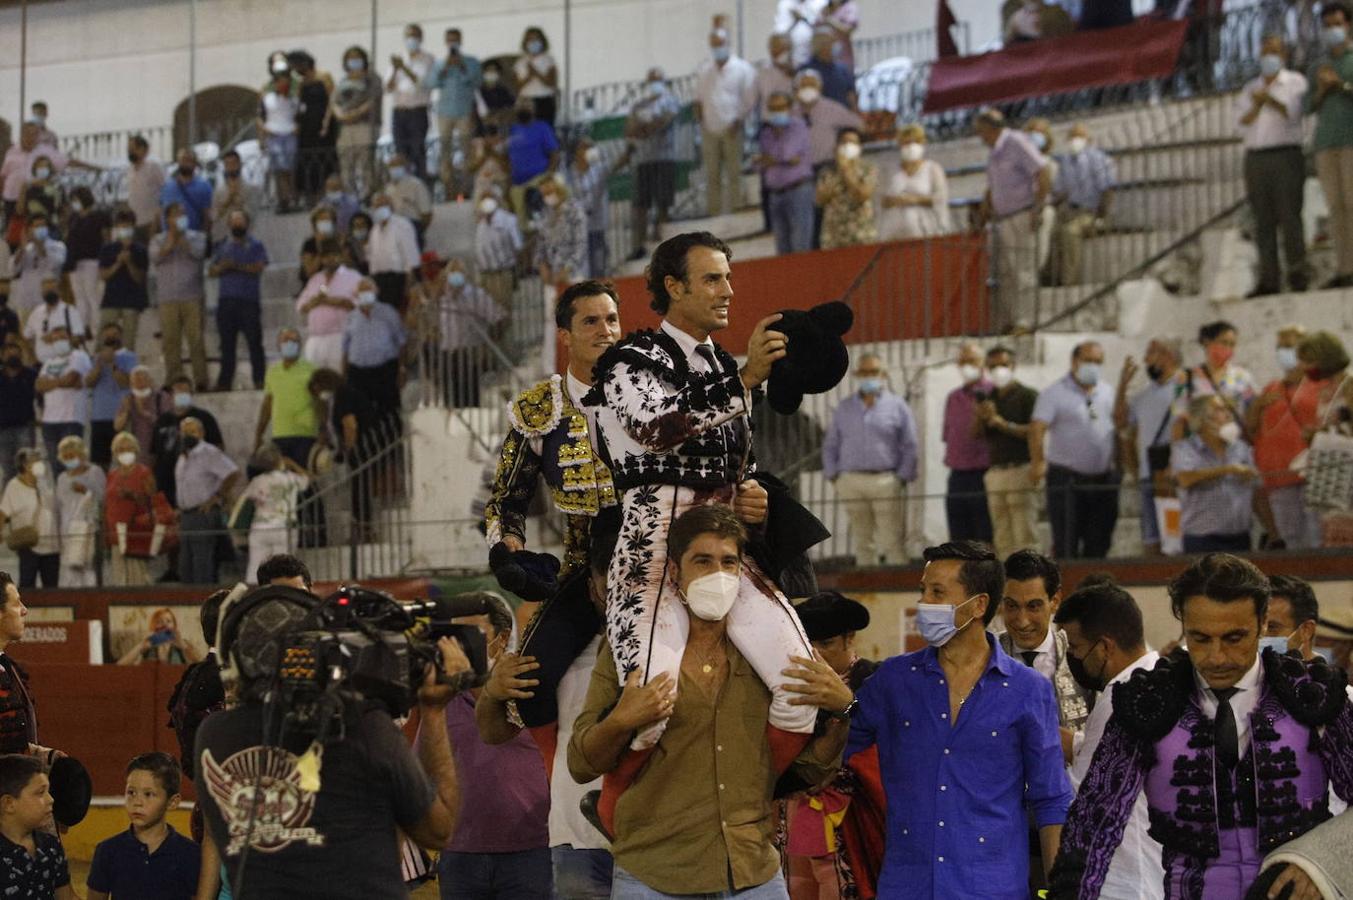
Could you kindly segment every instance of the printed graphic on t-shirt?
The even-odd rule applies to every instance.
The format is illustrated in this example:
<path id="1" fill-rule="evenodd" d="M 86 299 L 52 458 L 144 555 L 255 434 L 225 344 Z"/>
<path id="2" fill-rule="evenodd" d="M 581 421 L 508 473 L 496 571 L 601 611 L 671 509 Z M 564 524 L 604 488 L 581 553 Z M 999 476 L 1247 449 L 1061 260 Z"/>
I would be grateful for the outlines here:
<path id="1" fill-rule="evenodd" d="M 279 748 L 255 746 L 233 754 L 219 764 L 208 749 L 203 755 L 202 769 L 207 787 L 225 822 L 229 839 L 224 853 L 229 856 L 239 855 L 248 840 L 253 852 L 276 853 L 299 841 L 317 847 L 324 846 L 325 837 L 309 825 L 315 806 L 316 794 L 302 789 L 297 756 Z"/>

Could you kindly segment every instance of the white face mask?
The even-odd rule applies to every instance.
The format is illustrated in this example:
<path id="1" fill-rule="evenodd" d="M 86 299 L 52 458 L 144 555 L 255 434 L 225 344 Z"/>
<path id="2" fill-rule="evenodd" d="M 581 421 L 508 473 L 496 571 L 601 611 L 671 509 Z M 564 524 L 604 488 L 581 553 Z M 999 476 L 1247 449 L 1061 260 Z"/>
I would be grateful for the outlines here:
<path id="1" fill-rule="evenodd" d="M 555 208 L 560 205 L 561 199 L 557 194 L 548 194 L 543 197 L 544 204 L 551 208 Z"/>
<path id="2" fill-rule="evenodd" d="M 491 216 L 498 208 L 498 201 L 493 198 L 487 198 L 480 202 L 480 209 L 481 213 L 487 216 Z"/>
<path id="3" fill-rule="evenodd" d="M 982 370 L 979 366 L 968 364 L 959 364 L 959 372 L 964 384 L 969 384 L 978 381 L 982 376 Z"/>
<path id="4" fill-rule="evenodd" d="M 1236 442 L 1241 436 L 1241 429 L 1238 423 L 1234 421 L 1229 421 L 1218 427 L 1218 434 L 1221 439 L 1228 444 Z"/>
<path id="5" fill-rule="evenodd" d="M 123 452 L 118 454 L 116 458 L 118 463 L 122 466 L 127 467 L 134 465 L 137 459 L 137 454 L 133 452 Z"/>
<path id="6" fill-rule="evenodd" d="M 773 60 L 776 65 L 783 66 L 789 65 L 791 57 L 789 51 L 783 51 L 774 55 Z"/>
<path id="7" fill-rule="evenodd" d="M 992 382 L 997 389 L 1002 389 L 1008 386 L 1013 380 L 1013 371 L 1010 367 L 1004 366 L 998 366 L 991 369 L 989 373 Z"/>
<path id="8" fill-rule="evenodd" d="M 589 148 L 584 152 L 584 157 L 587 163 L 594 165 L 600 161 L 600 149 L 594 146 Z"/>
<path id="9" fill-rule="evenodd" d="M 1072 137 L 1069 141 L 1069 149 L 1073 155 L 1078 155 L 1084 151 L 1088 144 L 1088 140 L 1082 136 Z"/>
<path id="10" fill-rule="evenodd" d="M 705 621 L 719 621 L 727 615 L 739 592 L 740 578 L 737 574 L 719 571 L 693 579 L 684 593 L 686 603 L 692 614 Z"/>
<path id="11" fill-rule="evenodd" d="M 915 142 L 910 142 L 902 145 L 900 151 L 902 160 L 908 162 L 913 162 L 921 160 L 924 156 L 925 150 L 922 144 Z"/>
<path id="12" fill-rule="evenodd" d="M 862 150 L 861 145 L 852 141 L 840 145 L 837 150 L 839 156 L 845 160 L 853 160 L 858 159 L 861 155 Z"/>
<path id="13" fill-rule="evenodd" d="M 356 302 L 359 307 L 370 307 L 374 305 L 377 298 L 374 292 L 367 291 L 359 292 L 356 298 Z"/>
<path id="14" fill-rule="evenodd" d="M 816 88 L 808 87 L 800 89 L 796 94 L 800 102 L 806 105 L 810 105 L 816 102 L 820 98 L 821 94 L 820 90 Z"/>
<path id="15" fill-rule="evenodd" d="M 41 478 L 45 476 L 46 472 L 46 464 L 42 461 L 35 461 L 30 466 L 30 474 L 36 478 Z"/>
<path id="16" fill-rule="evenodd" d="M 137 399 L 143 399 L 149 396 L 153 391 L 149 388 L 132 388 L 131 392 Z"/>

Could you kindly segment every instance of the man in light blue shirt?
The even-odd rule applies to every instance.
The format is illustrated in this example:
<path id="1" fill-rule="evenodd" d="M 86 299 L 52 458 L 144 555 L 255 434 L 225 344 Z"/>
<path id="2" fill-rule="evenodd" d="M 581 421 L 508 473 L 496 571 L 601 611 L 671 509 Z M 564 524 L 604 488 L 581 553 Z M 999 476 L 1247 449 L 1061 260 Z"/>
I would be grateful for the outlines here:
<path id="1" fill-rule="evenodd" d="M 131 371 L 139 364 L 137 355 L 123 346 L 122 327 L 115 322 L 110 322 L 101 329 L 100 343 L 93 353 L 93 368 L 85 378 L 85 385 L 91 389 L 90 420 L 91 427 L 90 462 L 105 468 L 111 463 L 111 443 L 115 433 L 113 424 L 123 399 L 129 392 Z"/>
<path id="2" fill-rule="evenodd" d="M 1129 385 L 1138 368 L 1131 356 L 1125 359 L 1117 390 L 1114 408 L 1115 426 L 1126 434 L 1131 453 L 1125 453 L 1124 466 L 1132 456 L 1137 472 L 1141 502 L 1140 515 L 1143 545 L 1148 554 L 1159 554 L 1161 541 L 1156 514 L 1156 476 L 1168 469 L 1174 401 L 1185 388 L 1181 367 L 1182 355 L 1179 337 L 1157 337 L 1149 343 L 1143 358 L 1148 384 L 1129 399 L 1127 393 Z"/>
<path id="3" fill-rule="evenodd" d="M 391 305 L 377 302 L 375 282 L 364 278 L 358 288 L 356 309 L 348 316 L 343 335 L 344 373 L 350 387 L 367 398 L 392 423 L 398 423 L 400 410 L 399 378 L 401 358 L 407 335 L 398 311 Z"/>
<path id="4" fill-rule="evenodd" d="M 839 502 L 843 503 L 849 520 L 855 559 L 858 565 L 876 565 L 881 557 L 889 565 L 905 563 L 902 484 L 916 480 L 918 464 L 918 442 L 913 414 L 904 399 L 886 389 L 886 372 L 878 355 L 866 354 L 860 357 L 854 376 L 858 392 L 844 399 L 836 410 L 823 443 L 823 467 L 825 477 L 834 484 Z"/>
<path id="5" fill-rule="evenodd" d="M 1185 553 L 1247 552 L 1251 547 L 1250 532 L 1254 517 L 1253 506 L 1257 476 L 1252 448 L 1245 440 L 1227 405 L 1216 394 L 1194 397 L 1189 406 L 1190 436 L 1174 443 L 1171 449 L 1171 465 L 1179 486 L 1183 548 Z"/>
<path id="6" fill-rule="evenodd" d="M 1089 133 L 1084 125 L 1076 124 L 1069 132 L 1069 153 L 1059 155 L 1057 176 L 1053 186 L 1053 197 L 1058 206 L 1055 232 L 1049 269 L 1057 284 L 1072 285 L 1080 283 L 1083 239 L 1108 218 L 1117 181 L 1115 165 L 1107 153 L 1090 143 Z"/>
<path id="7" fill-rule="evenodd" d="M 424 80 L 424 88 L 439 90 L 436 111 L 438 123 L 440 152 L 440 175 L 448 198 L 469 193 L 465 178 L 466 145 L 472 134 L 476 93 L 481 84 L 482 68 L 478 58 L 461 53 L 462 34 L 459 28 L 448 28 L 445 33 L 447 57 L 431 66 Z"/>
<path id="8" fill-rule="evenodd" d="M 1099 343 L 1087 340 L 1073 350 L 1071 372 L 1039 393 L 1029 431 L 1032 482 L 1036 485 L 1046 477 L 1048 513 L 1053 536 L 1053 556 L 1059 560 L 1106 557 L 1118 516 L 1118 487 L 1121 476 L 1115 459 L 1116 435 L 1113 418 L 1115 389 L 1101 378 L 1105 352 Z"/>

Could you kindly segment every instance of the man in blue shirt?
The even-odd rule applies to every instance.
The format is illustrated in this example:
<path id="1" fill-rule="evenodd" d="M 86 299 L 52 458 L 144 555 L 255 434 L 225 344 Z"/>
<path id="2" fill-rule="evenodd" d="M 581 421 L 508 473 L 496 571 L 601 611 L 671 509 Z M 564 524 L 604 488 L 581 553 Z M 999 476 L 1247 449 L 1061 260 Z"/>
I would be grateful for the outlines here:
<path id="1" fill-rule="evenodd" d="M 1008 657 L 986 630 L 1004 590 L 1003 566 L 987 545 L 964 540 L 927 548 L 916 623 L 929 648 L 887 660 L 858 693 L 845 757 L 877 744 L 888 809 L 885 857 L 877 888 L 880 897 L 1024 900 L 1029 896 L 1026 807 L 1035 818 L 1045 864 L 1055 859 L 1072 792 L 1063 764 L 1056 705 L 1051 684 L 1034 670 Z"/>
<path id="2" fill-rule="evenodd" d="M 524 231 L 529 225 L 529 212 L 527 208 L 527 193 L 557 168 L 559 160 L 559 144 L 551 123 L 536 119 L 529 97 L 518 100 L 515 116 L 516 120 L 509 132 L 507 143 L 511 182 L 510 199 Z"/>
<path id="3" fill-rule="evenodd" d="M 170 204 L 177 203 L 181 205 L 183 213 L 188 216 L 188 230 L 206 232 L 210 231 L 210 212 L 213 192 L 210 184 L 198 174 L 198 158 L 192 149 L 185 147 L 178 151 L 177 164 L 173 177 L 166 181 L 161 189 L 160 200 L 161 211 L 165 211 Z"/>
<path id="4" fill-rule="evenodd" d="M 854 76 L 850 69 L 836 61 L 834 53 L 836 42 L 832 32 L 823 30 L 816 32 L 812 39 L 813 56 L 807 63 L 800 67 L 799 71 L 814 71 L 820 76 L 822 85 L 822 95 L 854 110 L 856 106 L 857 99 Z"/>
<path id="5" fill-rule="evenodd" d="M 229 238 L 218 247 L 208 273 L 220 281 L 217 322 L 220 345 L 220 365 L 216 391 L 233 390 L 238 337 L 243 333 L 250 357 L 253 385 L 255 389 L 262 389 L 266 372 L 266 364 L 262 338 L 261 276 L 269 261 L 264 245 L 249 234 L 249 216 L 242 210 L 234 210 L 228 214 Z"/>
<path id="6" fill-rule="evenodd" d="M 398 311 L 391 305 L 377 302 L 375 283 L 370 279 L 363 279 L 358 288 L 356 308 L 347 318 L 343 336 L 344 374 L 350 387 L 367 398 L 379 410 L 383 411 L 388 422 L 395 426 L 399 422 L 400 400 L 399 386 L 400 362 L 407 335 Z"/>
<path id="7" fill-rule="evenodd" d="M 114 419 L 130 386 L 130 374 L 139 362 L 135 353 L 123 347 L 123 334 L 121 326 L 114 321 L 102 327 L 99 346 L 93 352 L 93 367 L 84 380 L 91 390 L 90 419 L 91 430 L 90 447 L 90 462 L 107 469 L 111 461 L 111 443 L 115 434 Z"/>
<path id="8" fill-rule="evenodd" d="M 423 86 L 429 89 L 437 88 L 439 92 L 436 109 L 439 133 L 440 159 L 440 174 L 448 199 L 469 192 L 464 182 L 466 147 L 472 134 L 475 111 L 476 92 L 481 84 L 482 73 L 479 58 L 461 53 L 462 34 L 459 28 L 448 28 L 445 33 L 447 56 L 429 69 Z"/>

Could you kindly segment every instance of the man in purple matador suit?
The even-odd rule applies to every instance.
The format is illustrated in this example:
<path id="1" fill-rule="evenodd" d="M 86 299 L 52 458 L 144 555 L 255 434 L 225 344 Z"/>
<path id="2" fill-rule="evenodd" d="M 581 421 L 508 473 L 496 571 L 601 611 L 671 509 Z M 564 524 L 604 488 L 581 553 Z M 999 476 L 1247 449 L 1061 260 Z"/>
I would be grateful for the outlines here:
<path id="1" fill-rule="evenodd" d="M 1187 647 L 1115 687 L 1112 716 L 1063 829 L 1059 853 L 1050 880 L 1050 897 L 1096 898 L 1138 793 L 1146 792 L 1151 836 L 1162 845 L 1165 896 L 1171 900 L 1240 900 L 1256 877 L 1265 854 L 1329 818 L 1328 785 L 1343 799 L 1353 798 L 1353 707 L 1345 693 L 1346 675 L 1318 659 L 1310 663 L 1269 649 L 1259 652 L 1270 588 L 1265 577 L 1251 562 L 1216 552 L 1201 559 L 1174 579 L 1169 588 L 1174 615 L 1181 620 Z"/>

